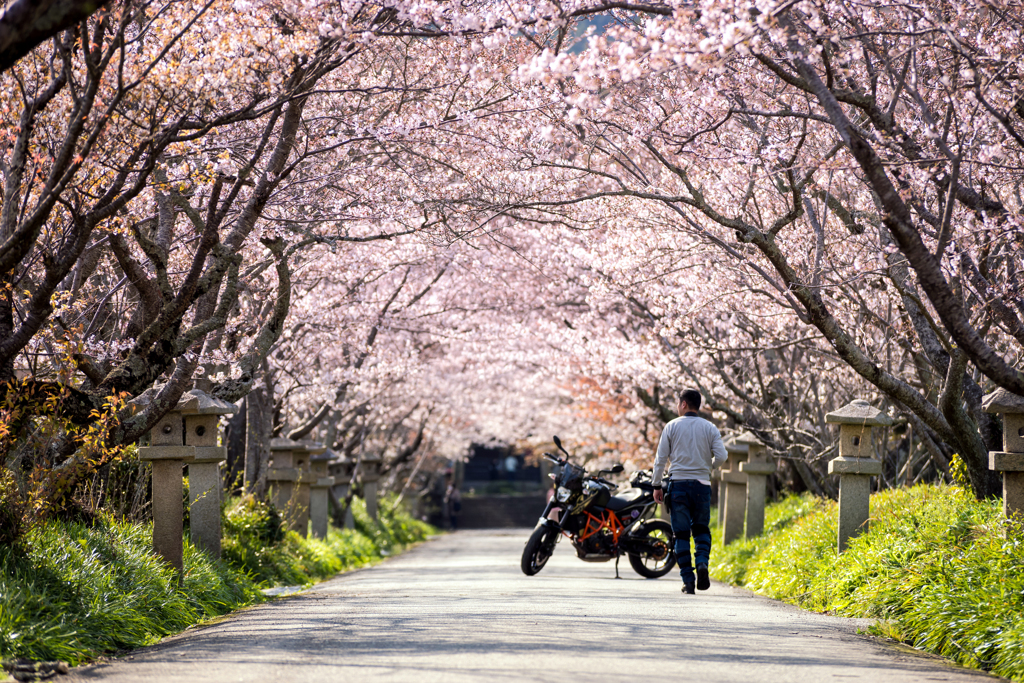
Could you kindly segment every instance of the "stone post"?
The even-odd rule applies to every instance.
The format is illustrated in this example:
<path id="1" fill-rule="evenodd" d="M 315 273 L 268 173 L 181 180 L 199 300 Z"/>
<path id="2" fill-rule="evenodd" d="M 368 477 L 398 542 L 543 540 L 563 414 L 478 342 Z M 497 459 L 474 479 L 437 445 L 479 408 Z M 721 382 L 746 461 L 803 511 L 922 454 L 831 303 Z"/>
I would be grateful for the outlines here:
<path id="1" fill-rule="evenodd" d="M 881 474 L 883 464 L 872 457 L 871 433 L 874 427 L 892 425 L 892 419 L 865 401 L 858 399 L 838 410 L 826 415 L 826 422 L 840 425 L 839 456 L 829 462 L 828 473 L 840 475 L 838 538 L 838 552 L 845 550 L 850 538 L 866 530 L 869 517 L 870 477 Z"/>
<path id="2" fill-rule="evenodd" d="M 295 483 L 292 495 L 294 514 L 290 528 L 298 533 L 304 538 L 308 537 L 310 493 L 310 481 L 312 477 L 310 466 L 311 453 L 308 452 L 304 444 L 296 443 L 293 449 L 293 465 L 299 472 L 299 478 Z"/>
<path id="3" fill-rule="evenodd" d="M 342 457 L 330 461 L 328 465 L 328 471 L 334 482 L 332 490 L 334 494 L 335 499 L 339 501 L 344 501 L 348 495 L 352 477 L 352 472 L 355 461 Z M 350 505 L 346 511 L 344 522 L 344 528 L 349 529 L 354 529 L 354 519 Z"/>
<path id="4" fill-rule="evenodd" d="M 722 480 L 720 469 L 714 469 L 711 474 L 711 486 L 717 488 L 718 493 L 716 509 L 717 521 L 718 525 L 722 526 L 724 518 L 725 494 L 725 484 Z"/>
<path id="5" fill-rule="evenodd" d="M 1000 414 L 1003 422 L 1003 452 L 989 452 L 989 469 L 1002 472 L 1003 484 L 1003 507 L 1006 517 L 1015 522 L 1006 528 L 1007 537 L 1015 530 L 1020 531 L 1024 512 L 1024 398 L 1000 388 L 994 392 L 985 396 L 982 403 L 983 408 L 986 412 Z"/>
<path id="6" fill-rule="evenodd" d="M 764 529 L 764 520 L 767 476 L 776 472 L 776 464 L 767 459 L 767 449 L 760 439 L 751 433 L 746 432 L 735 438 L 735 443 L 748 445 L 748 460 L 739 464 L 739 470 L 747 476 L 746 490 L 746 516 L 745 537 L 749 539 L 761 535 Z"/>
<path id="7" fill-rule="evenodd" d="M 297 443 L 289 439 L 276 438 L 271 440 L 271 454 L 267 477 L 272 502 L 282 516 L 286 527 L 290 529 L 295 528 L 296 506 L 294 499 L 295 486 L 300 477 L 300 469 L 295 466 L 293 448 Z"/>
<path id="8" fill-rule="evenodd" d="M 718 523 L 720 527 L 724 528 L 725 513 L 725 509 L 727 493 L 727 484 L 723 477 L 723 472 L 729 467 L 728 462 L 713 473 L 714 480 L 717 480 L 718 490 L 718 508 L 717 512 L 718 518 Z"/>
<path id="9" fill-rule="evenodd" d="M 300 476 L 294 492 L 297 516 L 295 520 L 295 529 L 303 538 L 307 537 L 309 532 L 311 488 L 314 478 L 311 468 L 311 460 L 313 456 L 323 454 L 326 450 L 326 446 L 310 441 L 297 442 L 293 451 L 295 465 L 300 471 Z"/>
<path id="10" fill-rule="evenodd" d="M 364 498 L 366 505 L 367 514 L 373 519 L 377 519 L 378 515 L 378 484 L 380 477 L 380 466 L 383 460 L 379 455 L 373 454 L 363 456 L 360 466 L 362 471 L 361 478 Z"/>
<path id="11" fill-rule="evenodd" d="M 237 409 L 233 404 L 214 397 L 197 388 L 184 395 L 176 407 L 184 416 L 185 444 L 195 448 L 194 458 L 188 463 L 189 481 L 190 536 L 195 545 L 215 558 L 221 558 L 221 519 L 220 508 L 222 488 L 221 465 L 226 459 L 226 447 L 218 444 L 220 416 L 234 413 Z"/>
<path id="12" fill-rule="evenodd" d="M 728 460 L 722 469 L 721 480 L 725 487 L 723 529 L 723 544 L 728 544 L 742 536 L 745 518 L 746 502 L 746 489 L 747 475 L 741 471 L 740 464 L 748 458 L 748 445 L 730 440 L 726 445 Z"/>
<path id="13" fill-rule="evenodd" d="M 328 530 L 328 490 L 334 483 L 334 479 L 328 475 L 328 462 L 334 455 L 325 448 L 321 451 L 312 453 L 310 457 L 311 478 L 310 483 L 310 502 L 309 506 L 312 534 L 315 538 L 326 539 Z"/>
<path id="14" fill-rule="evenodd" d="M 195 447 L 184 445 L 184 423 L 182 414 L 176 407 L 166 413 L 149 432 L 150 445 L 138 448 L 140 460 L 152 462 L 153 550 L 180 573 L 183 568 L 182 554 L 183 508 L 183 466 L 195 456 Z M 149 404 L 155 394 L 155 390 L 148 390 L 131 403 L 141 407 Z"/>

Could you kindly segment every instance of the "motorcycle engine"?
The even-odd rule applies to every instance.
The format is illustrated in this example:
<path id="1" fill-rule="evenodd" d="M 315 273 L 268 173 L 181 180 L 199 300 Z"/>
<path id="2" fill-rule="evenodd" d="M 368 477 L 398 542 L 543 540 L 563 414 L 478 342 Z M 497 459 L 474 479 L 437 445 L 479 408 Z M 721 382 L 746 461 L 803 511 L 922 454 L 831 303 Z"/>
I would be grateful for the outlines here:
<path id="1" fill-rule="evenodd" d="M 578 557 L 586 561 L 604 561 L 611 558 L 612 554 L 612 534 L 606 529 L 605 529 L 581 541 L 574 542 Z"/>

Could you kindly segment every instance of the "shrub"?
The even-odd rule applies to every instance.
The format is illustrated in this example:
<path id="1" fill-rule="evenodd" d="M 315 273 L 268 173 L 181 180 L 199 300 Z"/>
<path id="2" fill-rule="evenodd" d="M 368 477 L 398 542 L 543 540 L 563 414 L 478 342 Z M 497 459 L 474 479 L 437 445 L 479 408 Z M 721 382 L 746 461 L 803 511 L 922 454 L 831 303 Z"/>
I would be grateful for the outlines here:
<path id="1" fill-rule="evenodd" d="M 207 618 L 213 617 L 261 598 L 254 585 L 246 577 L 212 561 L 186 541 L 181 585 L 174 571 L 153 554 L 150 527 L 103 519 L 93 526 L 51 520 L 33 526 L 18 545 L 0 547 L 0 658 L 22 657 L 40 660 L 62 659 L 76 665 L 95 653 L 141 646 Z"/>
<path id="2" fill-rule="evenodd" d="M 380 522 L 370 521 L 360 500 L 353 511 L 365 531 L 330 529 L 327 540 L 304 539 L 294 532 L 285 532 L 274 506 L 250 498 L 230 501 L 224 513 L 223 561 L 214 561 L 185 540 L 183 574 L 180 578 L 152 552 L 152 526 L 101 515 L 90 525 L 53 519 L 34 524 L 14 545 L 0 545 L 0 659 L 63 660 L 75 665 L 102 653 L 143 646 L 196 623 L 264 599 L 259 589 L 275 585 L 304 585 L 374 561 L 400 547 L 425 538 L 433 529 L 384 503 Z"/>
<path id="3" fill-rule="evenodd" d="M 977 502 L 968 491 L 959 487 L 923 485 L 909 489 L 890 490 L 872 496 L 871 530 L 852 540 L 846 553 L 836 554 L 837 504 L 814 501 L 805 507 L 791 499 L 769 507 L 768 516 L 779 515 L 777 508 L 800 513 L 782 528 L 769 531 L 762 538 L 717 549 L 712 572 L 717 578 L 742 584 L 758 592 L 819 611 L 880 620 L 872 631 L 970 666 L 1024 681 L 1024 546 L 1019 531 L 1009 539 L 1004 538 L 1005 521 L 999 501 Z"/>
<path id="4" fill-rule="evenodd" d="M 403 509 L 392 510 L 392 498 L 385 499 L 380 506 L 379 520 L 375 521 L 366 513 L 365 504 L 361 499 L 353 499 L 353 514 L 356 524 L 356 530 L 339 530 L 331 527 L 326 540 L 304 539 L 293 531 L 285 532 L 280 515 L 272 505 L 249 498 L 242 498 L 229 504 L 225 512 L 223 554 L 225 562 L 243 572 L 260 586 L 285 585 L 305 585 L 347 570 L 366 565 L 406 545 L 425 539 L 434 530 L 429 525 L 412 519 Z"/>

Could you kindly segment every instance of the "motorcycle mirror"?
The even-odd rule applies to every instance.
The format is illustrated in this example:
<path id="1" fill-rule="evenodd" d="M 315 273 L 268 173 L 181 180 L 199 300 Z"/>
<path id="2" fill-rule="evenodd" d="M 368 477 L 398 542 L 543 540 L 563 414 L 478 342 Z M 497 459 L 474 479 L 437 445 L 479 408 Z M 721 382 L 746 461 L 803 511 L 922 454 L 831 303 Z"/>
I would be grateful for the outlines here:
<path id="1" fill-rule="evenodd" d="M 562 445 L 561 441 L 557 435 L 553 436 L 553 440 L 557 448 L 567 455 L 569 455 Z"/>
<path id="2" fill-rule="evenodd" d="M 624 470 L 624 466 L 621 464 L 615 464 L 609 471 L 614 474 L 620 473 Z"/>

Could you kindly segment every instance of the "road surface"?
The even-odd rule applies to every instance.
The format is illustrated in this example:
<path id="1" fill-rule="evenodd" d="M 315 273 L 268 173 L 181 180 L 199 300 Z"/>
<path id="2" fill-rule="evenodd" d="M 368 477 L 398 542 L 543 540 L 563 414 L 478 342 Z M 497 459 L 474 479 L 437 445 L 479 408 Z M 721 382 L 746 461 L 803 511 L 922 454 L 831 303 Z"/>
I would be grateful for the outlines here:
<path id="1" fill-rule="evenodd" d="M 560 543 L 548 566 L 537 576 L 527 578 L 519 571 L 519 558 L 529 531 L 463 531 L 441 537 L 374 567 L 342 575 L 303 593 L 249 609 L 117 659 L 74 670 L 68 680 L 124 683 L 384 681 L 397 683 L 682 681 L 703 683 L 765 681 L 775 682 L 874 681 L 889 683 L 944 681 L 980 683 L 999 680 L 856 633 L 870 622 L 813 614 L 718 583 L 694 596 L 682 596 L 676 573 L 659 580 L 641 580 L 624 560 L 620 566 L 623 580 L 615 580 L 613 564 L 589 564 L 578 561 L 567 542 Z"/>

